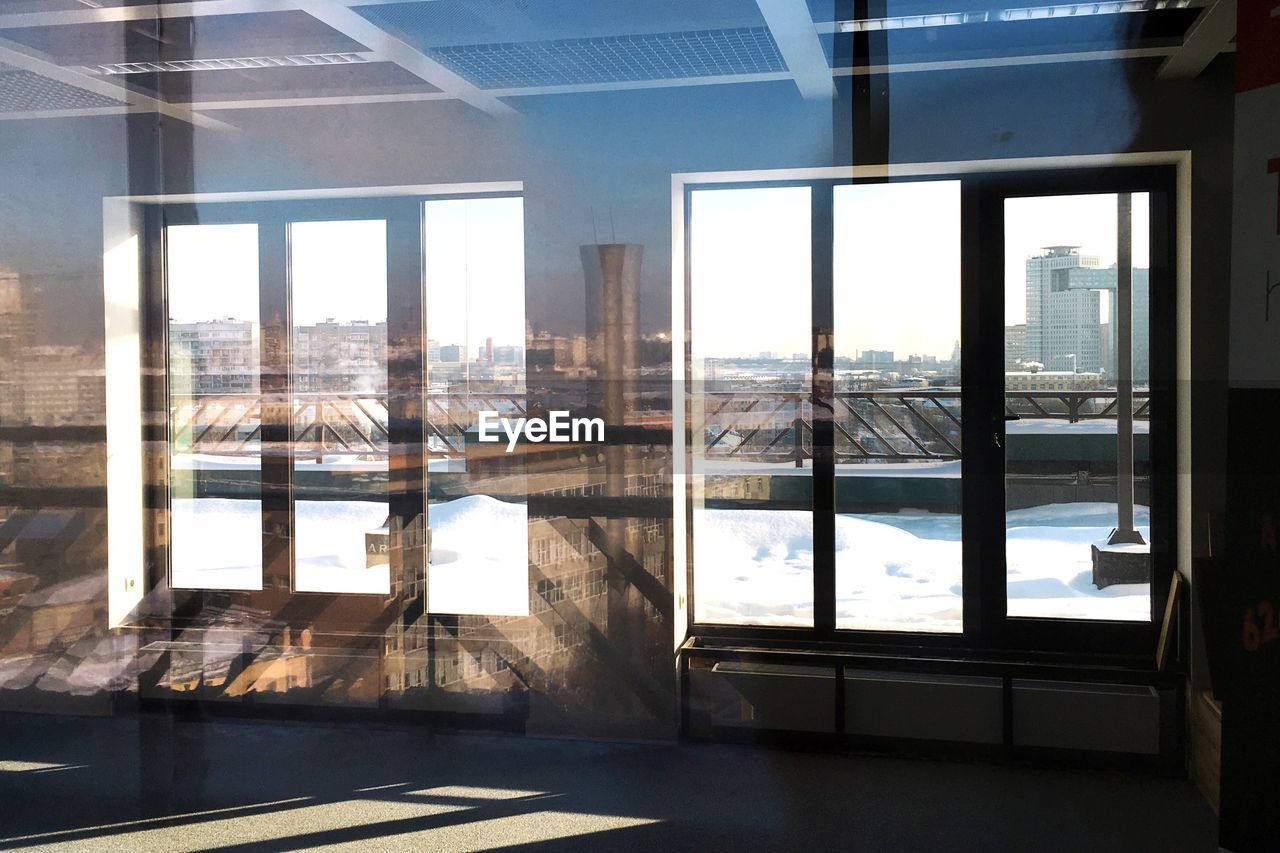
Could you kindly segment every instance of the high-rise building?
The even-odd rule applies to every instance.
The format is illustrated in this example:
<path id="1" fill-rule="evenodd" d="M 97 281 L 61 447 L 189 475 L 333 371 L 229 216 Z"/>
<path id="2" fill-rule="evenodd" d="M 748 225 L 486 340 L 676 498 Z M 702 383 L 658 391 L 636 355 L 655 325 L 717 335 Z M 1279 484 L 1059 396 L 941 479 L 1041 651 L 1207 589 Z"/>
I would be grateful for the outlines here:
<path id="1" fill-rule="evenodd" d="M 1117 267 L 1113 265 L 1106 268 L 1080 266 L 1053 270 L 1047 316 L 1047 339 L 1053 352 L 1077 352 L 1078 370 L 1100 371 L 1114 383 L 1119 372 L 1116 357 L 1117 309 Z M 1140 385 L 1148 383 L 1150 372 L 1149 343 L 1149 311 L 1150 281 L 1149 268 L 1134 268 L 1131 277 L 1132 331 L 1132 379 Z M 1100 315 L 1101 301 L 1105 293 L 1108 322 L 1102 323 Z M 1067 364 L 1044 362 L 1049 369 L 1067 369 L 1070 359 Z"/>
<path id="2" fill-rule="evenodd" d="M 1026 259 L 1026 353 L 1029 360 L 1038 362 L 1049 370 L 1097 371 L 1101 369 L 1100 348 L 1100 302 L 1097 292 L 1087 289 L 1066 287 L 1067 279 L 1054 274 L 1065 270 L 1096 268 L 1099 262 L 1097 256 L 1080 255 L 1078 246 L 1059 245 L 1044 247 L 1044 253 Z"/>
<path id="3" fill-rule="evenodd" d="M 0 266 L 0 365 L 6 366 L 0 372 L 0 423 L 16 420 L 21 416 L 23 387 L 22 370 L 14 368 L 24 364 L 18 356 L 27 343 L 28 331 L 27 316 L 25 312 L 21 278 L 17 273 Z"/>

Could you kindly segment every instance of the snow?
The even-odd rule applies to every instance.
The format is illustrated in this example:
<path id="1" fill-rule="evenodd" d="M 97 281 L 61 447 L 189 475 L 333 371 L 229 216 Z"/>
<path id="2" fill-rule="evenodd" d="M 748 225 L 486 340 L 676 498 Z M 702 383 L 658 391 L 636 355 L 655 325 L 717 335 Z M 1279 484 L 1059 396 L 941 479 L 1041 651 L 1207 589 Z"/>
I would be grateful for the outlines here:
<path id="1" fill-rule="evenodd" d="M 171 502 L 171 584 L 173 588 L 196 589 L 257 590 L 262 588 L 262 525 L 260 500 L 210 499 L 175 498 Z"/>
<path id="2" fill-rule="evenodd" d="M 527 615 L 529 611 L 529 585 L 528 516 L 527 505 L 504 502 L 487 496 L 468 496 L 444 503 L 430 505 L 429 515 L 432 532 L 432 557 L 429 574 L 428 609 L 434 613 L 496 615 Z"/>
<path id="3" fill-rule="evenodd" d="M 528 507 L 475 495 L 433 505 L 428 509 L 433 538 L 433 561 L 429 568 L 430 607 L 433 612 L 496 615 L 524 615 L 528 613 Z M 172 586 L 178 588 L 241 590 L 261 590 L 262 573 L 261 506 L 257 500 L 175 498 L 172 503 Z M 390 567 L 366 565 L 365 533 L 381 528 L 389 513 L 385 501 L 300 501 L 295 501 L 295 586 L 299 591 L 387 594 L 390 588 Z"/>
<path id="4" fill-rule="evenodd" d="M 839 628 L 951 632 L 962 630 L 961 522 L 960 515 L 912 511 L 899 513 L 839 514 L 836 518 L 836 615 Z M 695 511 L 694 528 L 696 619 L 704 622 L 780 626 L 812 626 L 812 514 L 794 511 L 704 509 Z M 1009 615 L 1137 621 L 1149 619 L 1149 584 L 1116 585 L 1100 591 L 1092 586 L 1090 544 L 1104 540 L 1116 521 L 1114 503 L 1069 503 L 1015 510 L 1006 515 Z M 1149 539 L 1146 507 L 1135 508 L 1140 531 Z"/>
<path id="5" fill-rule="evenodd" d="M 388 503 L 380 501 L 317 501 L 295 500 L 295 589 L 305 592 L 364 593 L 387 595 L 390 591 L 390 566 L 386 563 L 369 566 L 367 562 L 365 534 L 383 528 L 389 513 Z"/>
<path id="6" fill-rule="evenodd" d="M 946 461 L 841 463 L 836 465 L 836 476 L 932 478 L 952 479 L 961 477 L 961 460 Z M 793 461 L 781 462 L 766 462 L 747 460 L 713 458 L 709 460 L 695 459 L 694 466 L 695 473 L 702 476 L 739 475 L 751 473 L 768 474 L 775 476 L 813 475 L 811 460 L 805 460 L 804 467 L 796 467 Z"/>
<path id="7" fill-rule="evenodd" d="M 1006 422 L 1006 435 L 1023 434 L 1105 434 L 1116 435 L 1118 422 L 1114 419 L 1089 419 L 1072 423 L 1063 419 L 1024 417 L 1018 420 Z M 1149 421 L 1136 419 L 1132 422 L 1134 434 L 1149 434 L 1150 428 Z"/>

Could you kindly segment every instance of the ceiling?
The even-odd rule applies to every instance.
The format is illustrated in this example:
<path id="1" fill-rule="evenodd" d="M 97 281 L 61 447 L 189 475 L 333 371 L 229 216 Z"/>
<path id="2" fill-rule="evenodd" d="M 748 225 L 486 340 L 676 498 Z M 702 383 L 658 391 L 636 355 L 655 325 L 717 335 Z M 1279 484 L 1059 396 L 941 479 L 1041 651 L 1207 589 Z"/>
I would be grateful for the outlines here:
<path id="1" fill-rule="evenodd" d="M 872 0 L 872 14 L 855 15 L 852 0 L 277 0 L 196 0 L 150 4 L 123 0 L 0 0 L 0 119 L 37 119 L 151 110 L 213 128 L 233 123 L 236 110 L 393 101 L 457 100 L 494 115 L 518 112 L 524 98 L 610 90 L 792 81 L 798 98 L 831 99 L 834 79 L 856 75 L 931 72 L 996 65 L 1159 58 L 1162 76 L 1192 77 L 1232 44 L 1235 30 L 1235 0 L 1117 0 L 1113 2 L 1019 6 L 1017 0 Z"/>

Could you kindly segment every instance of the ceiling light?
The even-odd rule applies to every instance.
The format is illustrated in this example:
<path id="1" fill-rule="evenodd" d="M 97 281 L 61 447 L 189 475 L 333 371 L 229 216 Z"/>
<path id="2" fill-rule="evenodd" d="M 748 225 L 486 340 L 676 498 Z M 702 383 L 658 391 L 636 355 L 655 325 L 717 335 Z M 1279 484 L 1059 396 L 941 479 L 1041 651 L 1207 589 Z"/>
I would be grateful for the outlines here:
<path id="1" fill-rule="evenodd" d="M 1112 2 L 1080 3 L 1048 6 L 1025 7 L 979 11 L 942 13 L 863 19 L 837 22 L 835 30 L 842 33 L 856 33 L 984 23 L 1122 14 L 1184 8 L 1203 5 L 1203 0 L 1112 0 Z"/>
<path id="2" fill-rule="evenodd" d="M 169 72 L 233 70 L 330 65 L 359 64 L 374 61 L 371 53 L 340 53 L 183 60 L 169 60 L 150 62 L 111 63 L 91 66 L 85 70 L 93 74 L 110 76 Z"/>

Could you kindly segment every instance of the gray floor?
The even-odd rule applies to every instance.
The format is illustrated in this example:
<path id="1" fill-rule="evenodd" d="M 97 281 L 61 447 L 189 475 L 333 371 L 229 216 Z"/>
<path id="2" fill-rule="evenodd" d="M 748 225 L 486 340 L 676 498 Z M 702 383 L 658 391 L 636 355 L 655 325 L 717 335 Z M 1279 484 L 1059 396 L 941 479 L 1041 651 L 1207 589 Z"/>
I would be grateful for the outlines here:
<path id="1" fill-rule="evenodd" d="M 595 743 L 495 735 L 436 735 L 412 729 L 249 722 L 175 723 L 163 718 L 145 720 L 0 715 L 0 849 L 189 850 L 367 849 L 464 850 L 500 848 L 610 850 L 805 850 L 1215 851 L 1215 818 L 1194 788 L 1186 781 L 1109 772 L 1047 770 L 976 763 L 815 754 L 748 747 Z"/>

